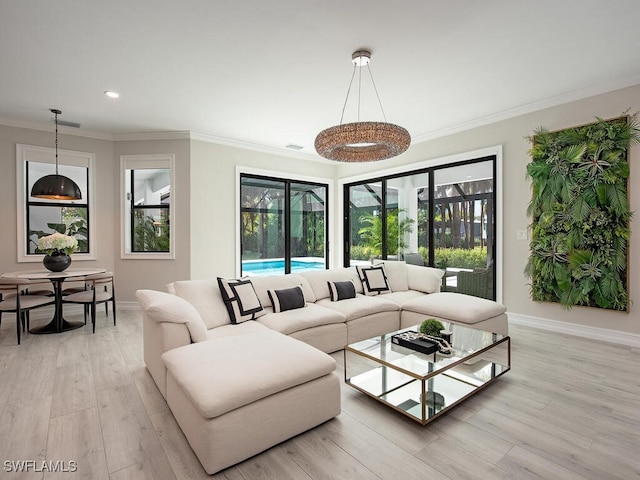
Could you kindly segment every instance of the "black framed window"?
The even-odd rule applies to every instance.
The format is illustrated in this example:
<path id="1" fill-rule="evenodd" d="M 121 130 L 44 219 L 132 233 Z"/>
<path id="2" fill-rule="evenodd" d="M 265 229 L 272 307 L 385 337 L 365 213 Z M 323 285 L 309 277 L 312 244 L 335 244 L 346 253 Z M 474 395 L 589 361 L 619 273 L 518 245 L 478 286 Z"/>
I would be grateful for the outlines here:
<path id="1" fill-rule="evenodd" d="M 240 211 L 241 275 L 255 275 L 282 274 L 307 270 L 328 268 L 328 185 L 304 181 L 284 179 L 248 174 L 240 174 Z"/>

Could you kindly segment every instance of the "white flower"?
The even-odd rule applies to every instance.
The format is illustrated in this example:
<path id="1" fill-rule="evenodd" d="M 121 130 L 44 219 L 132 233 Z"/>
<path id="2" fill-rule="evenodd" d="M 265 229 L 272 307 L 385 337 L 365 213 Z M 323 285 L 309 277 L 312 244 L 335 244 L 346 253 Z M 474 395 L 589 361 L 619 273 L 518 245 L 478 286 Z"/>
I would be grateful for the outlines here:
<path id="1" fill-rule="evenodd" d="M 55 253 L 64 253 L 68 255 L 72 254 L 78 246 L 78 243 L 76 238 L 56 232 L 50 235 L 42 237 L 38 240 L 37 248 L 39 252 L 46 253 L 47 255 L 51 255 Z"/>

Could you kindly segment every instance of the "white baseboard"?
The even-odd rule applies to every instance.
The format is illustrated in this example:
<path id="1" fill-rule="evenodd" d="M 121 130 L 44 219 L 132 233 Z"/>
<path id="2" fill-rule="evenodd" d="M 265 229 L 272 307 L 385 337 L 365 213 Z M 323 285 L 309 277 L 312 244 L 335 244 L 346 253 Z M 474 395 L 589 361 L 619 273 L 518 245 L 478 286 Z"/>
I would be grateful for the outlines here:
<path id="1" fill-rule="evenodd" d="M 508 319 L 510 324 L 518 325 L 572 335 L 597 340 L 620 344 L 637 348 L 640 348 L 640 335 L 621 331 L 588 326 L 564 322 L 544 318 L 508 312 Z"/>

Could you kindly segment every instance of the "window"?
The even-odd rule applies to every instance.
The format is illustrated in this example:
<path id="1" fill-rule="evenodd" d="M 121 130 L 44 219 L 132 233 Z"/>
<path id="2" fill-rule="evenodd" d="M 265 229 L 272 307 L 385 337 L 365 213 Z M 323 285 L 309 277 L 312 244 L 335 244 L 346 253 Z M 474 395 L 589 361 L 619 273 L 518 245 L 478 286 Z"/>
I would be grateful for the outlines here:
<path id="1" fill-rule="evenodd" d="M 174 258 L 174 238 L 172 225 L 174 221 L 172 207 L 174 155 L 129 155 L 121 156 L 121 166 L 123 178 L 123 223 L 122 258 Z"/>
<path id="2" fill-rule="evenodd" d="M 17 184 L 23 187 L 18 189 L 18 262 L 40 261 L 43 255 L 36 252 L 38 238 L 58 232 L 73 236 L 78 240 L 78 248 L 74 254 L 74 260 L 95 259 L 95 250 L 92 237 L 93 227 L 92 204 L 93 204 L 92 173 L 94 161 L 94 155 L 90 153 L 64 150 L 58 150 L 59 173 L 72 179 L 80 188 L 82 195 L 81 200 L 54 200 L 31 197 L 30 192 L 35 182 L 43 176 L 55 173 L 55 149 L 51 148 L 17 144 Z"/>
<path id="3" fill-rule="evenodd" d="M 496 157 L 485 157 L 473 160 L 348 184 L 344 186 L 346 242 L 344 256 L 344 266 L 370 263 L 372 259 L 405 260 L 410 263 L 436 266 L 446 271 L 444 290 L 455 291 L 495 299 L 495 261 L 496 256 L 495 187 Z"/>
<path id="4" fill-rule="evenodd" d="M 256 275 L 279 274 L 315 269 L 323 269 L 328 267 L 327 218 L 327 185 L 316 183 L 245 174 L 241 174 L 240 181 L 241 275 Z"/>

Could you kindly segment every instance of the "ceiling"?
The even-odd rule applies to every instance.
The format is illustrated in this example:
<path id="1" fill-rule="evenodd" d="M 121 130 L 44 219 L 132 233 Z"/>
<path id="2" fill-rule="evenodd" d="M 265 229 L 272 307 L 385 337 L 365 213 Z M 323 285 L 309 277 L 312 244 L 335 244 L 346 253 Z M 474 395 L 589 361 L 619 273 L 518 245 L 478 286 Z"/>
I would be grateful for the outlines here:
<path id="1" fill-rule="evenodd" d="M 305 147 L 295 155 L 316 158 L 312 142 L 319 131 L 338 123 L 352 73 L 351 53 L 364 46 L 373 52 L 370 68 L 388 121 L 408 128 L 414 143 L 568 101 L 640 83 L 640 3 L 636 0 L 537 0 L 400 0 L 393 2 L 377 0 L 184 0 L 180 1 L 158 0 L 0 0 L 0 123 L 51 128 L 50 107 L 63 110 L 60 120 L 81 123 L 81 131 L 121 140 L 135 133 L 189 131 L 203 138 L 253 148 L 287 152 L 288 143 Z M 368 76 L 362 77 L 361 120 L 383 119 Z M 355 86 L 343 121 L 356 121 Z M 121 94 L 115 101 L 103 95 L 107 89 Z"/>

